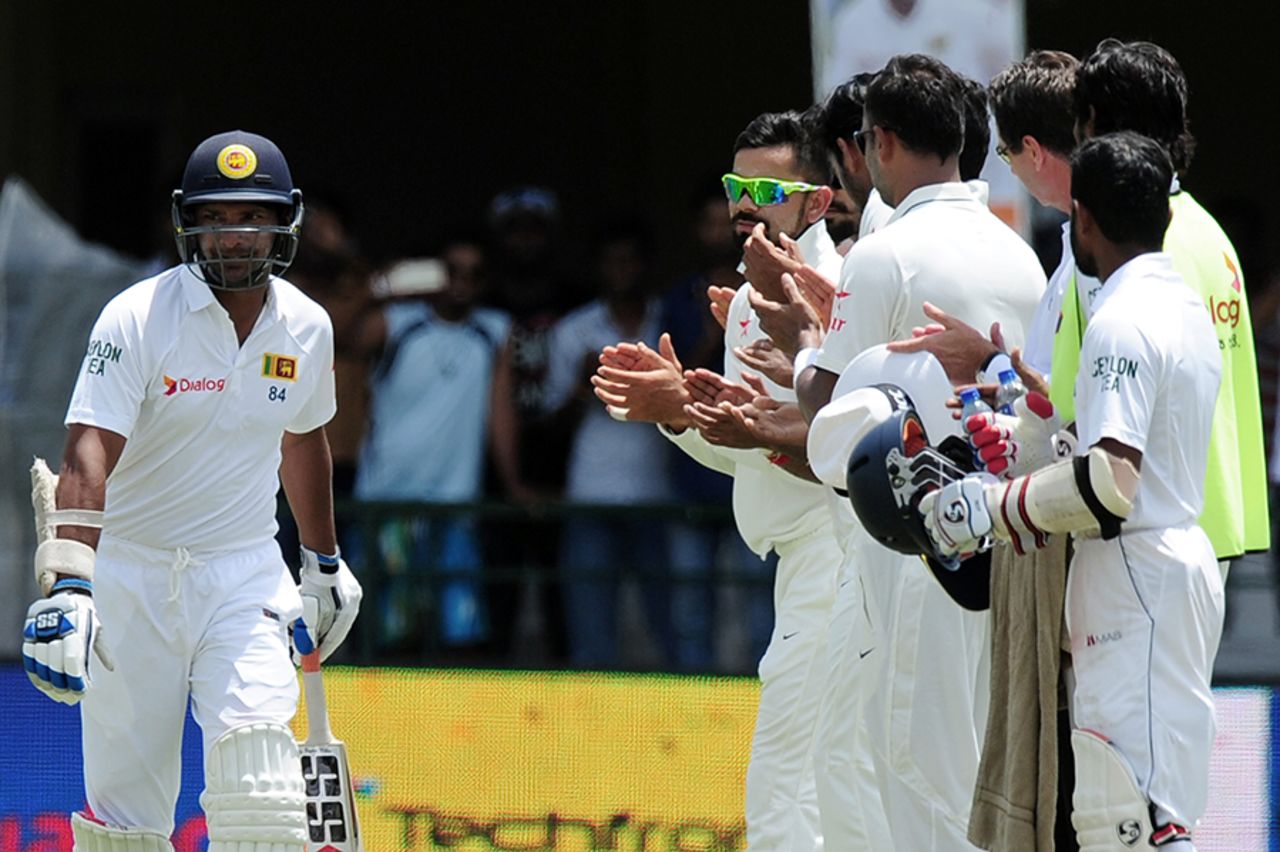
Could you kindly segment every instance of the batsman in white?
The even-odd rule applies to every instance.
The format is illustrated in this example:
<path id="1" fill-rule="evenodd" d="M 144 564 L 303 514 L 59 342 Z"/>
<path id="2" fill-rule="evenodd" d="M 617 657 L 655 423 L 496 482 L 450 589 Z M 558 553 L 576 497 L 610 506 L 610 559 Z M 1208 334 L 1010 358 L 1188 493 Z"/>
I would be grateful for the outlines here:
<path id="1" fill-rule="evenodd" d="M 1167 192 L 1174 172 L 1167 153 L 1153 140 L 1125 131 L 1087 141 L 1072 157 L 1072 244 L 1079 269 L 1103 282 L 1084 336 L 1075 387 L 1078 445 L 1074 459 L 1053 463 L 1005 483 L 975 473 L 927 496 L 919 505 L 930 534 L 946 553 L 975 551 L 977 540 L 990 534 L 1023 551 L 1039 546 L 1050 533 L 1072 533 L 1076 544 L 1066 592 L 1066 624 L 1073 659 L 1072 736 L 1076 778 L 1072 818 L 1082 852 L 1121 852 L 1139 845 L 1193 850 L 1190 830 L 1205 811 L 1214 723 L 1210 676 L 1222 629 L 1224 590 L 1213 547 L 1196 520 L 1202 511 L 1210 433 L 1223 364 L 1209 315 L 1161 249 L 1171 212 Z M 978 444 L 991 436 L 1011 445 L 1048 432 L 1026 408 L 1010 425 L 985 414 L 966 423 Z"/>
<path id="2" fill-rule="evenodd" d="M 333 520 L 330 452 L 322 426 L 335 414 L 332 328 L 325 311 L 281 277 L 296 251 L 304 205 L 280 149 L 262 136 L 235 130 L 208 138 L 193 151 L 173 200 L 173 222 L 181 264 L 125 289 L 105 307 L 95 324 L 66 418 L 69 430 L 59 478 L 36 473 L 37 526 L 43 531 L 34 566 L 44 597 L 29 607 L 22 653 L 32 683 L 56 700 L 81 706 L 87 812 L 72 815 L 76 851 L 168 851 L 180 781 L 180 745 L 188 697 L 204 740 L 206 787 L 202 797 L 212 852 L 281 852 L 305 848 L 304 792 L 297 747 L 287 724 L 297 709 L 298 685 L 290 654 L 290 627 L 303 614 L 325 657 L 347 634 L 358 610 L 362 589 L 338 554 Z M 294 586 L 275 540 L 275 494 L 282 481 L 304 543 L 301 587 Z"/>

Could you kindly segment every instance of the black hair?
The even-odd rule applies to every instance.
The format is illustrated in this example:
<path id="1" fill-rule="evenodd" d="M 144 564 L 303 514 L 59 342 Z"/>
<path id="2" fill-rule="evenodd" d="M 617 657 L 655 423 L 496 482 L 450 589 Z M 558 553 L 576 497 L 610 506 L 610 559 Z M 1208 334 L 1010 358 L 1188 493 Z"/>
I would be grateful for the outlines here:
<path id="1" fill-rule="evenodd" d="M 1149 42 L 1124 42 L 1106 38 L 1081 65 L 1077 72 L 1074 99 L 1075 121 L 1082 125 L 1089 121 L 1092 111 L 1094 135 L 1130 130 L 1150 137 L 1165 147 L 1178 174 L 1185 174 L 1194 155 L 1195 141 L 1189 129 L 1187 80 L 1177 60 L 1164 48 Z"/>
<path id="2" fill-rule="evenodd" d="M 1000 72 L 989 84 L 989 97 L 999 133 L 1011 153 L 1020 153 L 1024 136 L 1030 136 L 1045 148 L 1063 157 L 1069 157 L 1075 147 L 1073 98 L 1079 61 L 1069 53 L 1051 50 L 1037 50 Z"/>
<path id="3" fill-rule="evenodd" d="M 1112 243 L 1136 245 L 1156 251 L 1162 246 L 1169 219 L 1169 188 L 1173 175 L 1173 167 L 1167 152 L 1156 141 L 1135 132 L 1123 131 L 1094 137 L 1082 144 L 1072 157 L 1072 197 L 1092 215 L 1104 237 Z"/>
<path id="4" fill-rule="evenodd" d="M 990 142 L 990 122 L 987 93 L 981 84 L 965 76 L 958 75 L 963 95 L 964 119 L 964 138 L 958 164 L 961 179 L 967 181 L 979 178 L 988 153 Z"/>
<path id="5" fill-rule="evenodd" d="M 875 78 L 874 72 L 864 72 L 855 75 L 832 89 L 821 106 L 817 126 L 818 138 L 828 154 L 838 157 L 839 151 L 837 143 L 839 139 L 851 140 L 862 124 L 867 85 Z"/>
<path id="6" fill-rule="evenodd" d="M 865 112 L 873 119 L 873 123 L 894 132 L 906 147 L 920 153 L 931 153 L 943 161 L 959 153 L 963 145 L 963 92 L 957 75 L 937 58 L 921 54 L 907 54 L 893 57 L 866 88 Z"/>
<path id="7" fill-rule="evenodd" d="M 798 171 L 808 182 L 825 185 L 830 177 L 830 169 L 813 133 L 814 115 L 811 110 L 803 114 L 796 111 L 762 113 L 753 119 L 736 138 L 733 149 L 735 155 L 742 149 L 756 149 L 787 146 L 792 149 Z"/>

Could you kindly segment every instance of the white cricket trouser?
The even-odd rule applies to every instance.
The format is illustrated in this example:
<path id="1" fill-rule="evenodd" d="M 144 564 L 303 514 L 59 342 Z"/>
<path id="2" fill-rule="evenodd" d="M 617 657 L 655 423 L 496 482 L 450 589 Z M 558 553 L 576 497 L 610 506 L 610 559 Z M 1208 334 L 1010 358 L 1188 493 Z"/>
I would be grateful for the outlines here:
<path id="1" fill-rule="evenodd" d="M 759 664 L 760 700 L 747 775 L 745 809 L 748 847 L 754 852 L 811 852 L 822 849 L 812 753 L 825 662 L 826 630 L 834 597 L 838 567 L 843 555 L 827 525 L 798 540 L 775 546 L 779 556 L 774 596 L 776 619 L 769 645 Z"/>
<path id="2" fill-rule="evenodd" d="M 865 723 L 864 709 L 867 687 L 876 661 L 871 658 L 877 643 L 857 562 L 857 541 L 850 541 L 840 569 L 836 599 L 828 628 L 827 673 L 820 705 L 814 751 L 815 772 L 822 833 L 826 850 L 871 850 L 892 852 L 893 847 L 879 789 Z M 852 534 L 873 543 L 861 529 Z"/>
<path id="3" fill-rule="evenodd" d="M 116 661 L 114 673 L 98 668 L 92 686 L 81 703 L 84 768 L 88 804 L 95 817 L 109 824 L 171 834 L 180 782 L 180 749 L 188 696 L 206 748 L 229 729 L 253 722 L 288 723 L 295 713 L 298 696 L 296 673 L 290 660 L 286 626 L 301 614 L 301 599 L 274 540 L 248 550 L 192 554 L 148 548 L 103 535 L 98 551 L 93 592 L 107 644 Z"/>
<path id="4" fill-rule="evenodd" d="M 990 637 L 988 614 L 963 610 L 945 592 L 919 557 L 904 556 L 878 546 L 866 549 L 859 560 L 873 620 L 877 619 L 877 650 L 867 658 L 875 661 L 866 699 L 867 728 L 884 808 L 895 848 L 898 852 L 976 850 L 966 838 L 989 702 Z"/>
<path id="5" fill-rule="evenodd" d="M 1224 595 L 1220 569 L 1208 538 L 1197 524 L 1120 534 L 1115 540 L 1078 539 L 1067 579 L 1065 615 L 1070 638 L 1075 682 L 1072 700 L 1072 726 L 1098 732 L 1109 739 L 1130 764 L 1145 795 L 1172 821 L 1192 828 L 1206 810 L 1210 754 L 1215 732 L 1211 676 L 1223 625 Z"/>

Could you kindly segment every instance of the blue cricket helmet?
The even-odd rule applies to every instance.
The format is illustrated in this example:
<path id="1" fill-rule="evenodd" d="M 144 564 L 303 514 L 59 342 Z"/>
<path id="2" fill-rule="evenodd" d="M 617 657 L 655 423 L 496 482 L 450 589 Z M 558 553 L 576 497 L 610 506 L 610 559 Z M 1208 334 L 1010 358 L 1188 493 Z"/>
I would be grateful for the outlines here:
<path id="1" fill-rule="evenodd" d="M 304 210 L 301 191 L 295 187 L 285 156 L 274 142 L 258 134 L 237 130 L 213 135 L 199 144 L 188 159 L 180 188 L 173 192 L 172 218 L 178 252 L 182 261 L 210 286 L 221 289 L 248 289 L 267 285 L 270 276 L 284 273 L 296 254 Z M 273 225 L 207 224 L 196 222 L 195 208 L 210 203 L 247 203 L 264 205 L 279 209 L 279 222 Z M 243 257 L 223 252 L 225 238 L 232 235 L 251 235 L 264 233 L 275 235 L 268 250 Z M 247 274 L 231 275 L 228 271 L 246 266 L 252 267 Z"/>

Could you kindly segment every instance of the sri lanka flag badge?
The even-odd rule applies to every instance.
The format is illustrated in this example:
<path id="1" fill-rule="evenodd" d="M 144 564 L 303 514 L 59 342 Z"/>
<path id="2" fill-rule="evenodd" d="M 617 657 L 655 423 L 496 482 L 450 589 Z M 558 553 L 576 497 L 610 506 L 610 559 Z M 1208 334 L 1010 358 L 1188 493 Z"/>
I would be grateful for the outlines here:
<path id="1" fill-rule="evenodd" d="M 293 382 L 297 380 L 298 365 L 296 358 L 274 353 L 265 353 L 263 359 L 262 376 L 270 379 Z"/>

